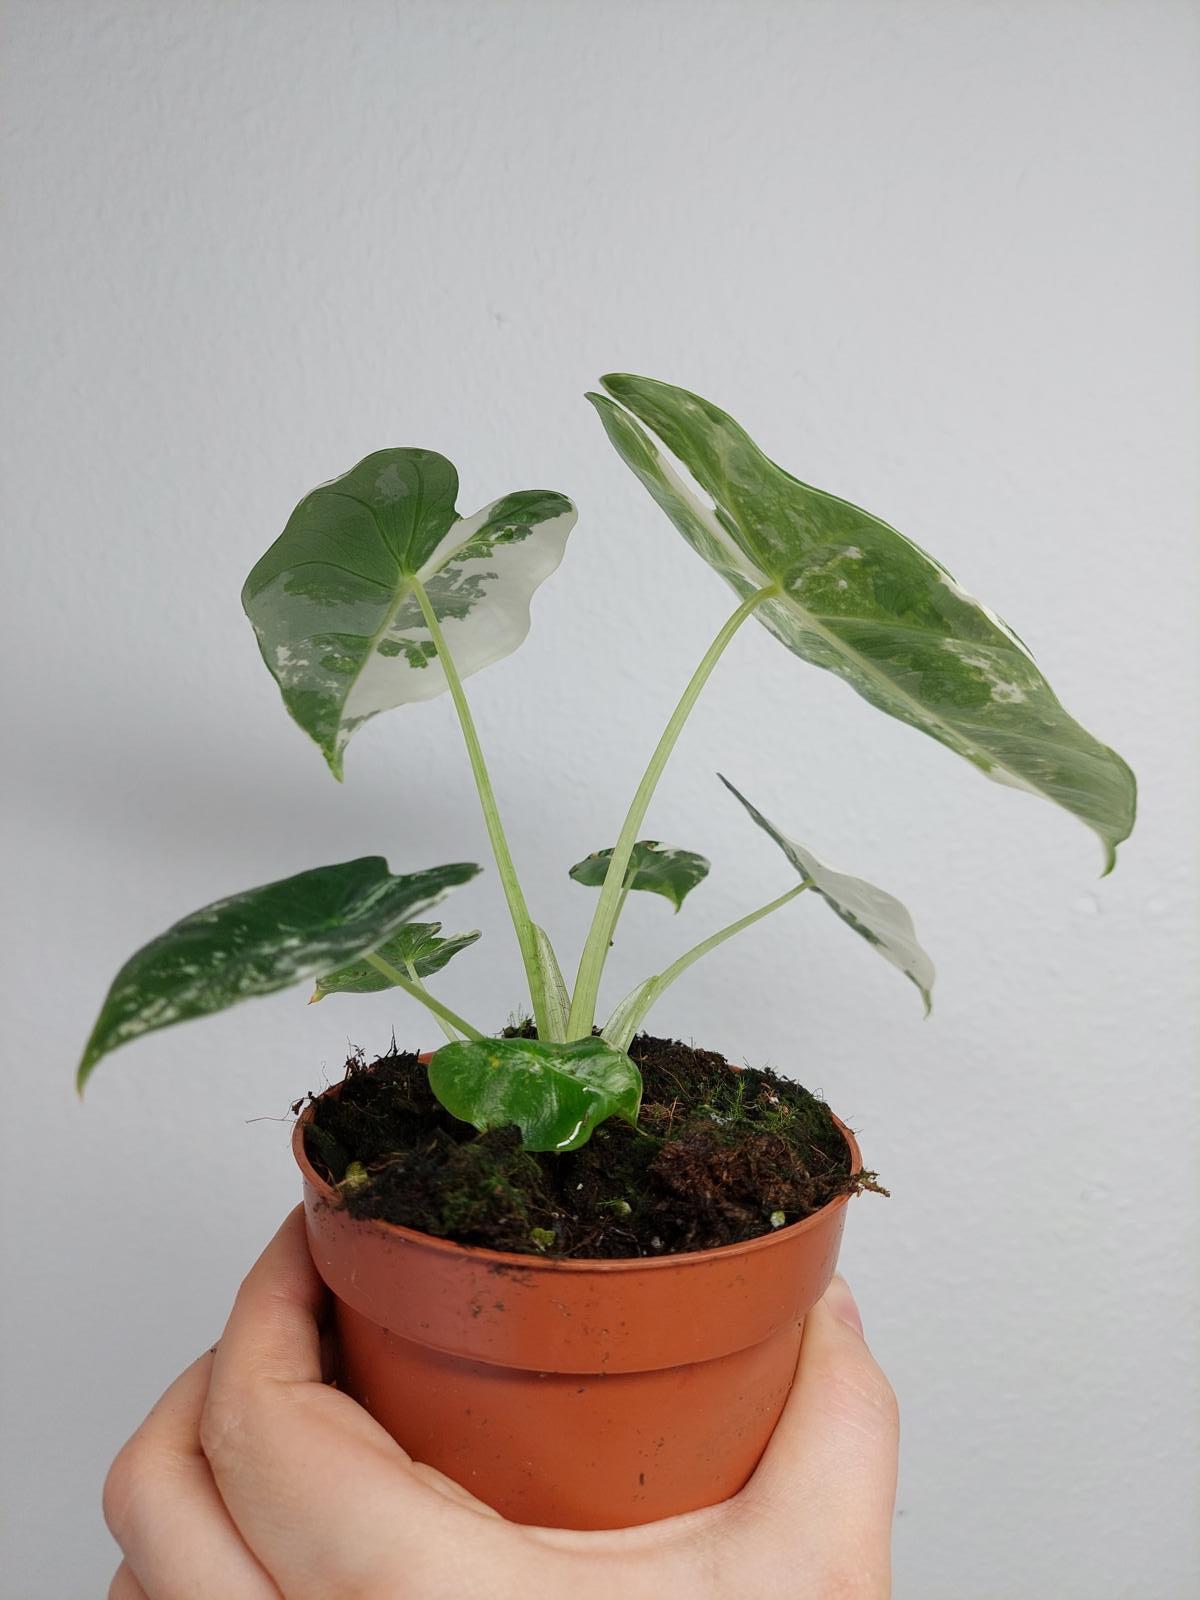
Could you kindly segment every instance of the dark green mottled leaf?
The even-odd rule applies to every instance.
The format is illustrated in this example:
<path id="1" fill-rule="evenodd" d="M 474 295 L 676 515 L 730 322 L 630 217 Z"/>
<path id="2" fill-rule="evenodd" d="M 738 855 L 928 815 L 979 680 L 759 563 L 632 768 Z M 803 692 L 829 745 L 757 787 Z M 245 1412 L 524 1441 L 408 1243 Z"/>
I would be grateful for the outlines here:
<path id="1" fill-rule="evenodd" d="M 935 972 L 933 962 L 918 942 L 911 916 L 901 902 L 868 882 L 825 866 L 812 853 L 779 832 L 724 776 L 721 780 L 754 820 L 780 847 L 798 873 L 827 904 L 886 960 L 905 974 L 919 990 L 928 1015 Z"/>
<path id="2" fill-rule="evenodd" d="M 743 599 L 773 583 L 779 593 L 763 601 L 754 615 L 795 654 L 838 675 L 874 706 L 935 738 L 995 779 L 1052 799 L 1087 823 L 1101 837 L 1110 870 L 1117 846 L 1133 829 L 1136 799 L 1134 775 L 1120 757 L 1090 735 L 1064 711 L 1024 645 L 1002 621 L 963 591 L 936 561 L 884 522 L 846 501 L 802 483 L 767 458 L 735 421 L 713 404 L 683 389 L 629 374 L 609 374 L 602 382 L 617 401 L 591 394 L 611 442 L 685 538 Z M 708 507 L 685 484 L 634 417 L 653 430 L 714 502 Z"/>
<path id="3" fill-rule="evenodd" d="M 596 1036 L 565 1043 L 523 1039 L 501 1039 L 448 1043 L 433 1055 L 429 1068 L 429 1080 L 435 1096 L 452 1115 L 482 1130 L 517 1125 L 525 1148 L 534 1151 L 566 1151 L 579 1148 L 601 1122 L 614 1115 L 636 1124 L 642 1089 L 640 1073 L 629 1057 Z"/>
<path id="4" fill-rule="evenodd" d="M 130 957 L 114 979 L 88 1042 L 77 1075 L 81 1088 L 101 1056 L 146 1033 L 224 1009 L 242 1000 L 270 993 L 336 968 L 382 944 L 402 924 L 429 911 L 451 889 L 475 877 L 478 866 L 456 863 L 406 875 L 390 875 L 385 859 L 375 855 L 316 869 L 221 899 L 184 918 Z"/>
<path id="5" fill-rule="evenodd" d="M 422 980 L 438 972 L 457 954 L 477 941 L 481 936 L 478 930 L 441 938 L 441 922 L 413 923 L 403 926 L 373 952 L 392 966 L 405 973 L 410 963 L 417 978 Z M 394 986 L 390 979 L 366 961 L 351 963 L 319 978 L 310 1000 L 315 1002 L 334 992 L 364 993 L 382 991 Z"/>
<path id="6" fill-rule="evenodd" d="M 360 724 L 384 709 L 437 696 L 447 683 L 411 584 L 419 578 L 446 635 L 446 644 L 463 678 L 514 651 L 529 631 L 529 599 L 558 565 L 576 514 L 570 501 L 555 492 L 535 490 L 511 494 L 466 519 L 455 508 L 459 477 L 451 462 L 430 450 L 396 448 L 374 452 L 342 476 L 313 490 L 296 508 L 281 535 L 251 571 L 241 594 L 264 658 L 294 719 L 313 738 L 340 779 L 345 746 Z"/>
<path id="7" fill-rule="evenodd" d="M 634 846 L 625 880 L 625 887 L 632 890 L 655 892 L 669 899 L 678 912 L 688 893 L 706 877 L 710 869 L 710 861 L 698 854 L 648 840 L 637 842 Z M 586 886 L 599 888 L 603 883 L 613 854 L 610 848 L 590 854 L 570 869 L 569 877 Z"/>

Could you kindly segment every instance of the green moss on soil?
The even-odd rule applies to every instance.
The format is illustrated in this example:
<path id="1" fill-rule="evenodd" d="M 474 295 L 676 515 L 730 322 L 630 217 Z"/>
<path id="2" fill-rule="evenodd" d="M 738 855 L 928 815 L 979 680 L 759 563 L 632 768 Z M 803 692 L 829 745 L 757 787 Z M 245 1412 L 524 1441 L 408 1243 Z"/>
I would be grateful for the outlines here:
<path id="1" fill-rule="evenodd" d="M 799 1085 L 764 1069 L 734 1069 L 718 1054 L 640 1034 L 629 1049 L 645 1080 L 640 1135 L 618 1120 L 603 1124 L 581 1150 L 564 1154 L 525 1153 L 514 1128 L 480 1134 L 447 1114 L 433 1096 L 416 1054 L 394 1051 L 369 1065 L 352 1056 L 339 1096 L 321 1100 L 306 1133 L 306 1150 L 317 1169 L 342 1188 L 343 1200 L 352 1215 L 394 1222 L 439 1237 L 516 1253 L 584 1258 L 613 1258 L 678 1253 L 747 1240 L 802 1219 L 839 1196 L 878 1187 L 873 1173 L 849 1174 L 849 1152 L 826 1104 Z"/>

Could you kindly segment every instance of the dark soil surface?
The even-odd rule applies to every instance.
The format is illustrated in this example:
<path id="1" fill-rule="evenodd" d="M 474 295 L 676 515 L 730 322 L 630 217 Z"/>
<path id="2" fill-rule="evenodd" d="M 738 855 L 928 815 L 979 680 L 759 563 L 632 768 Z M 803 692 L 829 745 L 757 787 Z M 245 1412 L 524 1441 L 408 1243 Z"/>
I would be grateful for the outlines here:
<path id="1" fill-rule="evenodd" d="M 849 1151 L 825 1104 L 799 1085 L 765 1070 L 733 1068 L 718 1054 L 641 1034 L 629 1049 L 645 1080 L 639 1134 L 618 1119 L 603 1124 L 580 1150 L 565 1154 L 525 1152 L 514 1127 L 481 1134 L 447 1114 L 433 1096 L 416 1054 L 394 1051 L 371 1064 L 352 1056 L 339 1096 L 320 1100 L 306 1135 L 306 1150 L 316 1169 L 338 1186 L 352 1215 L 391 1221 L 435 1236 L 509 1252 L 583 1258 L 614 1258 L 669 1254 L 744 1241 L 800 1220 L 841 1195 L 879 1187 L 872 1173 L 849 1174 Z"/>

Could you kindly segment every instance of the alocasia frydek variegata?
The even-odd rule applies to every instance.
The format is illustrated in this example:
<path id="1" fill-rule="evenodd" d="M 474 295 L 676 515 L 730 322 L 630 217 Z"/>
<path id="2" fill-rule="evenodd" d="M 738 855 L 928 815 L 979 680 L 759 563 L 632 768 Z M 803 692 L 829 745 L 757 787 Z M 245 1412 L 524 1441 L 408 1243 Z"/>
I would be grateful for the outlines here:
<path id="1" fill-rule="evenodd" d="M 350 737 L 377 713 L 448 692 L 455 708 L 526 973 L 537 1039 L 491 1038 L 432 996 L 424 982 L 480 937 L 476 931 L 448 936 L 420 917 L 479 870 L 466 863 L 393 876 L 379 856 L 321 868 L 220 900 L 185 918 L 133 955 L 114 980 L 79 1065 L 80 1086 L 103 1055 L 142 1034 L 308 979 L 313 999 L 398 987 L 428 1007 L 449 1039 L 430 1061 L 430 1085 L 448 1112 L 479 1129 L 515 1124 L 528 1150 L 574 1150 L 610 1115 L 636 1124 L 642 1083 L 627 1048 L 649 1010 L 681 972 L 746 928 L 809 890 L 916 986 L 928 1011 L 935 971 L 902 904 L 870 883 L 832 869 L 773 825 L 725 779 L 726 785 L 783 853 L 800 881 L 708 937 L 638 984 L 594 1033 L 599 986 L 619 918 L 631 892 L 658 893 L 677 909 L 710 870 L 703 855 L 638 837 L 660 777 L 703 686 L 738 629 L 754 618 L 794 655 L 835 674 L 871 704 L 943 744 L 995 779 L 1052 799 L 1089 825 L 1103 841 L 1106 872 L 1135 821 L 1135 782 L 1127 765 L 1065 713 L 1018 635 L 958 587 L 943 566 L 883 521 L 842 499 L 804 484 L 768 459 L 730 416 L 691 392 L 645 378 L 613 373 L 590 398 L 613 445 L 687 542 L 733 589 L 738 603 L 691 677 L 647 766 L 614 845 L 583 857 L 569 875 L 600 892 L 573 986 L 568 987 L 547 934 L 529 916 L 462 681 L 513 651 L 528 633 L 530 597 L 559 564 L 577 513 L 567 498 L 549 490 L 515 491 L 467 518 L 457 512 L 457 470 L 432 450 L 383 449 L 306 496 L 246 580 L 242 602 L 287 708 L 340 780 Z M 673 457 L 708 499 L 688 486 Z"/>

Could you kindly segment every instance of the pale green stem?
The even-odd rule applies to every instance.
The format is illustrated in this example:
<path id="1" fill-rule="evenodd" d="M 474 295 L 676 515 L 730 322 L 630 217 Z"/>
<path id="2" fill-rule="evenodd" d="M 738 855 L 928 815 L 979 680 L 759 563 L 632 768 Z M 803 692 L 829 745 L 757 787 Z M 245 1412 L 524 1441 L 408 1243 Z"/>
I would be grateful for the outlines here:
<path id="1" fill-rule="evenodd" d="M 624 1016 L 623 1021 L 630 1038 L 638 1028 L 647 1014 L 676 979 L 707 953 L 790 902 L 813 885 L 807 880 L 800 883 L 761 907 L 719 930 L 687 951 L 655 978 L 648 980 L 638 988 L 644 991 L 643 1002 Z"/>
<path id="2" fill-rule="evenodd" d="M 412 961 L 406 959 L 404 965 L 410 981 L 419 989 L 423 995 L 428 996 L 429 992 L 421 980 Z M 460 1036 L 441 1016 L 434 1013 L 439 1027 L 449 1042 L 458 1042 Z"/>
<path id="3" fill-rule="evenodd" d="M 413 577 L 411 584 L 444 672 L 461 727 L 489 839 L 517 939 L 529 987 L 535 1023 L 541 1036 L 548 1037 L 548 1007 L 533 925 L 512 858 L 484 757 L 460 677 L 446 644 L 442 628 L 423 585 Z"/>
<path id="4" fill-rule="evenodd" d="M 472 1040 L 482 1041 L 486 1036 L 432 995 L 419 981 L 415 982 L 376 953 L 372 952 L 364 956 L 365 961 L 389 980 L 391 984 L 403 990 L 422 1003 L 435 1015 Z"/>
<path id="5" fill-rule="evenodd" d="M 617 925 L 623 912 L 630 893 L 630 888 L 627 884 L 622 890 L 617 903 L 614 919 L 614 933 Z"/>
<path id="6" fill-rule="evenodd" d="M 811 882 L 806 880 L 796 885 L 781 895 L 752 912 L 716 932 L 683 954 L 659 975 L 660 994 L 693 964 L 710 951 L 793 900 L 811 886 Z"/>
<path id="7" fill-rule="evenodd" d="M 754 592 L 730 617 L 715 638 L 686 687 L 650 759 L 618 836 L 579 964 L 568 1025 L 568 1039 L 588 1036 L 593 1026 L 600 981 L 619 914 L 629 860 L 651 800 L 679 736 L 711 672 L 739 628 L 762 601 L 779 592 L 774 583 Z"/>

